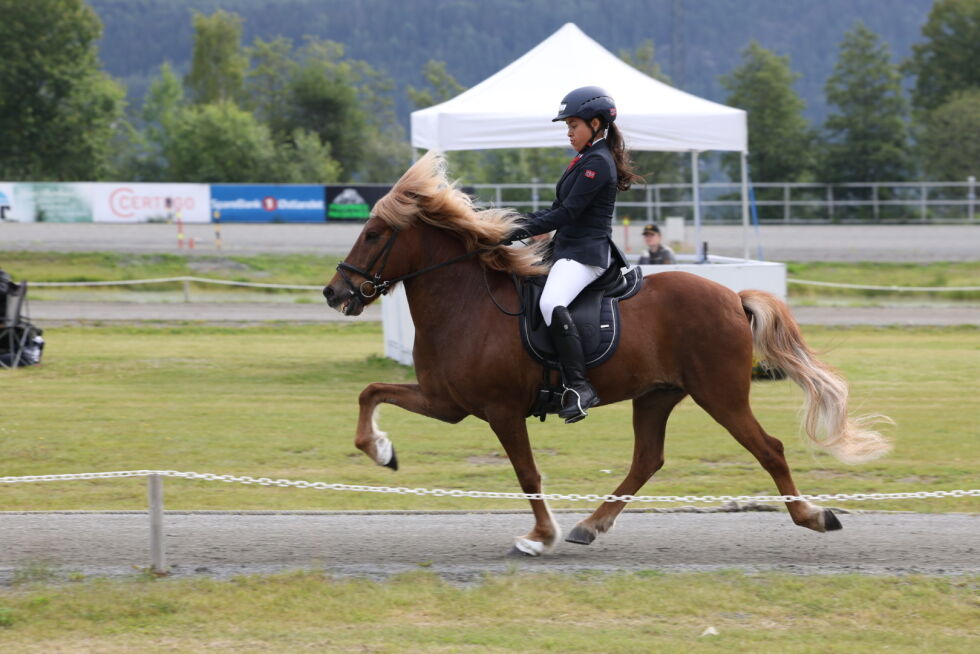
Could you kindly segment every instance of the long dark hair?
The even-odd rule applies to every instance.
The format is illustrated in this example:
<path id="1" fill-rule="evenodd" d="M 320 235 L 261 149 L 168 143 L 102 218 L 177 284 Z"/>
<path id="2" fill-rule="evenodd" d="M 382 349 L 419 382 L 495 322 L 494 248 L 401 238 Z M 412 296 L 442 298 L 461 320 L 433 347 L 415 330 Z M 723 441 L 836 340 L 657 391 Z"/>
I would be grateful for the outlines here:
<path id="1" fill-rule="evenodd" d="M 623 191 L 628 190 L 633 183 L 645 182 L 644 178 L 635 172 L 629 152 L 626 148 L 622 134 L 615 123 L 608 123 L 607 128 L 606 139 L 617 170 L 617 188 Z"/>

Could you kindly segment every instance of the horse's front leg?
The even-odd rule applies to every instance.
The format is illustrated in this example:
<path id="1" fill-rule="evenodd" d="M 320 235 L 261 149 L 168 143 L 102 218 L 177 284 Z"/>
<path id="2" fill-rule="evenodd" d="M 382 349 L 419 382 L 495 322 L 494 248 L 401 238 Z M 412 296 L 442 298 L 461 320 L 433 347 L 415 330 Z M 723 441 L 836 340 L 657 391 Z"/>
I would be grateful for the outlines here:
<path id="1" fill-rule="evenodd" d="M 355 441 L 355 445 L 380 465 L 398 470 L 398 462 L 393 445 L 385 432 L 380 431 L 377 424 L 376 415 L 378 404 L 388 403 L 425 416 L 452 423 L 461 421 L 468 413 L 447 399 L 425 395 L 418 384 L 401 384 L 371 383 L 361 393 L 359 399 L 360 410 Z"/>
<path id="2" fill-rule="evenodd" d="M 542 492 L 541 478 L 535 463 L 530 445 L 525 418 L 518 412 L 499 418 L 490 417 L 488 421 L 506 452 L 512 464 L 523 492 L 529 494 L 537 494 Z M 561 530 L 545 500 L 541 499 L 529 500 L 535 520 L 534 528 L 526 535 L 517 537 L 510 554 L 524 556 L 537 556 L 550 551 L 561 537 Z"/>

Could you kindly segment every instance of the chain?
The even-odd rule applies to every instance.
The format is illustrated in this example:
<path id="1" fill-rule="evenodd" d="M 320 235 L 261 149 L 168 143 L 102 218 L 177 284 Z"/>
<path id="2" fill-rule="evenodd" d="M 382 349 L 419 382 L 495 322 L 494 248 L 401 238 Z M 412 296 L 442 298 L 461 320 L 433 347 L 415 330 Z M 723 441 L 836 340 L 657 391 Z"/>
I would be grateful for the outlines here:
<path id="1" fill-rule="evenodd" d="M 980 291 L 980 286 L 955 286 L 933 287 L 913 287 L 870 285 L 816 281 L 788 278 L 786 283 L 835 288 L 839 288 L 901 292 L 945 292 L 954 291 L 958 292 L 969 291 Z"/>
<path id="2" fill-rule="evenodd" d="M 734 502 L 849 501 L 976 497 L 980 497 L 980 489 L 920 491 L 885 493 L 840 493 L 836 494 L 759 496 L 755 495 L 708 495 L 704 496 L 682 495 L 655 496 L 537 493 L 531 494 L 518 492 L 478 491 L 376 486 L 295 480 L 189 472 L 152 470 L 136 470 L 87 473 L 9 477 L 0 477 L 0 484 L 138 477 L 154 475 L 198 480 L 320 490 L 384 493 L 421 496 L 505 499 L 552 500 L 599 502 L 721 503 Z"/>
<path id="3" fill-rule="evenodd" d="M 119 286 L 149 284 L 156 284 L 180 282 L 193 282 L 203 284 L 210 284 L 256 288 L 284 289 L 289 290 L 322 290 L 323 286 L 291 284 L 281 284 L 237 281 L 187 276 L 180 276 L 176 277 L 144 279 L 136 280 L 104 281 L 70 282 L 31 282 L 30 287 L 86 287 Z"/>

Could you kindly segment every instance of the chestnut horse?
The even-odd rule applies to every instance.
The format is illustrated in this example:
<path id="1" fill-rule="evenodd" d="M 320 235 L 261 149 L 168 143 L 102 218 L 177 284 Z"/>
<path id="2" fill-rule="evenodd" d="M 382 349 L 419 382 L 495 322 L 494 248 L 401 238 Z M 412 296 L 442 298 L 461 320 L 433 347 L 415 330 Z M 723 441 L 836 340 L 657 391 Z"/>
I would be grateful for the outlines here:
<path id="1" fill-rule="evenodd" d="M 511 275 L 543 274 L 535 248 L 500 246 L 520 215 L 504 209 L 475 210 L 469 198 L 446 179 L 443 157 L 431 152 L 415 163 L 377 204 L 344 262 L 323 292 L 330 306 L 354 316 L 396 282 L 404 283 L 416 333 L 413 354 L 418 384 L 372 383 L 362 390 L 355 445 L 379 464 L 398 469 L 392 442 L 378 429 L 374 413 L 381 402 L 453 424 L 471 414 L 488 422 L 508 455 L 524 493 L 542 494 L 541 478 L 532 454 L 526 424 L 543 371 L 522 348 L 516 317 L 502 311 L 520 306 Z M 634 454 L 629 473 L 612 493 L 633 496 L 662 465 L 666 422 L 673 408 L 688 394 L 760 462 L 782 495 L 799 496 L 779 440 L 766 433 L 752 413 L 749 400 L 753 354 L 794 380 L 805 391 L 804 429 L 814 442 L 846 463 L 873 459 L 889 449 L 888 441 L 862 421 L 847 418 L 847 383 L 809 350 L 787 306 L 774 295 L 759 291 L 734 292 L 705 278 L 682 272 L 666 272 L 646 277 L 640 293 L 621 304 L 622 334 L 616 355 L 589 372 L 603 404 L 633 401 Z M 535 527 L 517 540 L 511 552 L 535 556 L 551 549 L 562 535 L 545 499 L 530 499 Z M 612 527 L 625 502 L 605 502 L 575 526 L 567 541 L 586 544 Z M 785 503 L 795 524 L 820 532 L 841 528 L 833 513 L 802 499 Z"/>

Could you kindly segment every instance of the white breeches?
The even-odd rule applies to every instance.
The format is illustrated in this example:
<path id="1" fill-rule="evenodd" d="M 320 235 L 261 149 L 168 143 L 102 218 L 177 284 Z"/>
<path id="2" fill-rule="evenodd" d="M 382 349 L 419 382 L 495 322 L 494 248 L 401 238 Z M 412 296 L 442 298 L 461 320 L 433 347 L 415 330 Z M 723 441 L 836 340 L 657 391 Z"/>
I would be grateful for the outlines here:
<path id="1" fill-rule="evenodd" d="M 604 272 L 603 268 L 596 266 L 589 266 L 570 259 L 559 259 L 552 266 L 540 299 L 540 309 L 546 325 L 550 326 L 552 321 L 552 314 L 555 307 L 562 306 L 567 307 L 585 287 L 594 281 Z"/>

